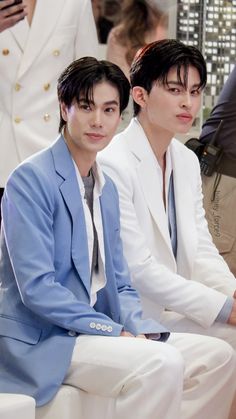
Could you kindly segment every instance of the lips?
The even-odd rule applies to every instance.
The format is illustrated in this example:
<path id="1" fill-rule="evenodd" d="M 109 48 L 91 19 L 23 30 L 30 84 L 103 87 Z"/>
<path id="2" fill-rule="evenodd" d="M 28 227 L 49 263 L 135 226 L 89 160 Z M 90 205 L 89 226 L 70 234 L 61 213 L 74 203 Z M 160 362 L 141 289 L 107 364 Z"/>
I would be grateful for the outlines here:
<path id="1" fill-rule="evenodd" d="M 87 137 L 90 137 L 88 138 L 94 141 L 99 141 L 105 138 L 105 136 L 101 134 L 95 133 L 86 133 Z"/>
<path id="2" fill-rule="evenodd" d="M 190 114 L 186 113 L 180 113 L 182 114 L 178 114 L 177 117 L 177 118 L 183 122 L 191 122 L 193 118 L 192 117 Z"/>

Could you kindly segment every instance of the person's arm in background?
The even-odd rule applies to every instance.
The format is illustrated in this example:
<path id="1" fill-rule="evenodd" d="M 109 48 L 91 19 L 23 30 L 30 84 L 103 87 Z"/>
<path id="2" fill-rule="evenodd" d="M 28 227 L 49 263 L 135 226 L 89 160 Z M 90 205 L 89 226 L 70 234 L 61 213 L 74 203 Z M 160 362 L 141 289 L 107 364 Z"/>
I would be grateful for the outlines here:
<path id="1" fill-rule="evenodd" d="M 15 0 L 2 0 L 4 1 L 0 1 L 0 32 L 1 32 L 13 26 L 21 20 L 27 15 L 27 11 L 26 13 L 25 8 L 21 3 L 14 5 Z"/>
<path id="2" fill-rule="evenodd" d="M 223 147 L 224 152 L 230 156 L 235 158 L 236 152 L 235 142 L 236 140 L 236 125 L 235 121 L 236 117 L 236 97 L 235 93 L 236 85 L 236 66 L 235 66 L 222 89 L 218 99 L 215 107 L 213 108 L 209 117 L 203 125 L 201 134 L 199 139 L 203 143 L 208 143 L 219 125 L 220 121 L 223 120 L 224 122 L 218 139 L 217 144 Z"/>

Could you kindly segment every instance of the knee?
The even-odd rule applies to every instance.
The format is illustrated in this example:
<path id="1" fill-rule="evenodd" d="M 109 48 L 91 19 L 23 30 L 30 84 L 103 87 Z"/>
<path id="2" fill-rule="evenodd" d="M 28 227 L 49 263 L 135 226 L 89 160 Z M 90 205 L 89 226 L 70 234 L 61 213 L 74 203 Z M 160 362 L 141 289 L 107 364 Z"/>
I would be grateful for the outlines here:
<path id="1" fill-rule="evenodd" d="M 153 358 L 149 357 L 149 368 L 158 373 L 160 377 L 160 372 L 162 373 L 163 379 L 168 380 L 176 384 L 176 379 L 178 383 L 183 380 L 184 372 L 184 360 L 179 350 L 172 346 L 166 343 L 158 343 L 157 346 L 156 351 Z"/>
<path id="2" fill-rule="evenodd" d="M 232 346 L 228 343 L 222 340 L 217 338 L 213 338 L 213 340 L 209 342 L 210 347 L 209 350 L 209 354 L 212 354 L 211 358 L 212 362 L 216 362 L 222 365 L 228 365 L 236 370 L 236 353 Z"/>

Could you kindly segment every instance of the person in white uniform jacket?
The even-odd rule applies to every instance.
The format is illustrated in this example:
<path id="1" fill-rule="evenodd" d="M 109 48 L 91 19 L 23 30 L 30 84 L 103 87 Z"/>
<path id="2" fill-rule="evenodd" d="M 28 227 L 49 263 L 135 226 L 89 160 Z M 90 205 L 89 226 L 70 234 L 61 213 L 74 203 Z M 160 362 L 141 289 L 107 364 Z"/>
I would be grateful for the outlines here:
<path id="1" fill-rule="evenodd" d="M 194 153 L 173 137 L 177 133 L 187 133 L 190 128 L 199 109 L 201 101 L 201 94 L 206 82 L 206 66 L 201 53 L 195 48 L 174 40 L 156 41 L 143 49 L 134 60 L 131 69 L 131 84 L 134 103 L 134 117 L 127 129 L 115 137 L 107 149 L 99 155 L 104 169 L 114 180 L 118 188 L 120 201 L 122 234 L 125 255 L 130 269 L 133 282 L 141 294 L 145 313 L 159 320 L 172 331 L 196 333 L 220 337 L 226 340 L 236 349 L 236 303 L 235 298 L 236 282 L 234 277 L 213 243 L 208 228 L 202 203 L 201 177 L 198 160 Z"/>
<path id="2" fill-rule="evenodd" d="M 27 17 L 12 27 L 0 32 L 0 89 L 1 93 L 0 98 L 0 180 L 1 196 L 7 179 L 12 170 L 27 157 L 49 145 L 58 132 L 59 116 L 56 87 L 58 77 L 62 71 L 72 60 L 85 56 L 98 56 L 98 43 L 96 29 L 90 0 L 23 0 L 23 4 L 26 5 Z"/>

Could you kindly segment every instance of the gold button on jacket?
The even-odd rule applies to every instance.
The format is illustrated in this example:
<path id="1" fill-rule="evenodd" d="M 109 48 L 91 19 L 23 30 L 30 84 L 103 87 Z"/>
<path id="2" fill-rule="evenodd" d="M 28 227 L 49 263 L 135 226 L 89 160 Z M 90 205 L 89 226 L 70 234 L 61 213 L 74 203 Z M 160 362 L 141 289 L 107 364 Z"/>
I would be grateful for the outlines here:
<path id="1" fill-rule="evenodd" d="M 15 86 L 15 91 L 19 91 L 21 89 L 21 85 L 18 83 L 16 83 Z"/>
<path id="2" fill-rule="evenodd" d="M 43 87 L 45 91 L 48 91 L 50 88 L 50 83 L 45 83 Z"/>
<path id="3" fill-rule="evenodd" d="M 6 56 L 10 53 L 9 49 L 6 48 L 2 50 L 2 55 Z"/>

